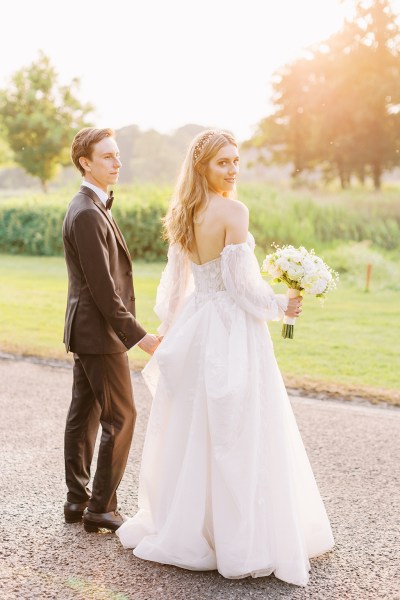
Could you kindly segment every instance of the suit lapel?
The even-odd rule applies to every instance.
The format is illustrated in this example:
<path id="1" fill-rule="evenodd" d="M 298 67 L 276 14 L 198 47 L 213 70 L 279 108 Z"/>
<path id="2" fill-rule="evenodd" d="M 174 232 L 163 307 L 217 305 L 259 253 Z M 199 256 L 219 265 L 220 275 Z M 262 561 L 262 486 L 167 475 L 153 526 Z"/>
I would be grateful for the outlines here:
<path id="1" fill-rule="evenodd" d="M 122 241 L 123 246 L 126 252 L 126 253 L 132 263 L 132 260 L 127 246 L 124 238 L 121 232 L 117 223 L 112 218 L 112 223 L 114 227 L 114 231 L 116 230 L 119 234 Z"/>
<path id="2" fill-rule="evenodd" d="M 131 265 L 132 260 L 127 246 L 120 230 L 113 218 L 110 215 L 104 205 L 100 200 L 95 192 L 89 188 L 85 186 L 81 186 L 80 192 L 90 197 L 94 203 L 104 215 L 107 219 L 112 227 L 117 240 L 125 252 Z"/>

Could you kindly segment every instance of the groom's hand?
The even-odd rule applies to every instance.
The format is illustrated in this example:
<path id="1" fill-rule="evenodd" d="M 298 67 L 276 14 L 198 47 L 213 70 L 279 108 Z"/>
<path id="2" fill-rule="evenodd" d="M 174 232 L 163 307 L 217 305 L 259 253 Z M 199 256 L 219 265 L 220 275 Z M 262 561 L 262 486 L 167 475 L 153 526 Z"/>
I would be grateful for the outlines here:
<path id="1" fill-rule="evenodd" d="M 138 343 L 138 346 L 144 351 L 152 355 L 158 346 L 160 342 L 159 337 L 153 334 L 146 334 L 144 338 Z"/>

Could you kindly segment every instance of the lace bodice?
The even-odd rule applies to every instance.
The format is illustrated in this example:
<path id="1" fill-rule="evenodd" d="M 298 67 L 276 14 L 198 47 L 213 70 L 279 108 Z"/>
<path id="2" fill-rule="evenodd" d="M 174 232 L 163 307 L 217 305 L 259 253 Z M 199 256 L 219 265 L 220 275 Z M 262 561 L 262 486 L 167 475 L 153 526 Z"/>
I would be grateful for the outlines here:
<path id="1" fill-rule="evenodd" d="M 176 318 L 187 297 L 194 292 L 195 304 L 199 306 L 220 292 L 226 291 L 232 301 L 242 309 L 256 318 L 262 320 L 274 320 L 282 318 L 289 300 L 284 296 L 274 294 L 272 289 L 267 282 L 263 280 L 257 260 L 254 253 L 255 242 L 253 236 L 249 233 L 246 243 L 232 244 L 225 246 L 219 257 L 202 265 L 191 262 L 187 254 L 175 245 L 170 246 L 168 254 L 168 263 L 162 275 L 158 289 L 155 311 L 162 322 L 158 332 L 164 335 Z"/>
<path id="2" fill-rule="evenodd" d="M 191 268 L 194 280 L 195 295 L 203 297 L 211 296 L 217 292 L 222 291 L 226 289 L 223 281 L 221 269 L 221 257 L 218 258 L 201 265 L 191 262 Z"/>

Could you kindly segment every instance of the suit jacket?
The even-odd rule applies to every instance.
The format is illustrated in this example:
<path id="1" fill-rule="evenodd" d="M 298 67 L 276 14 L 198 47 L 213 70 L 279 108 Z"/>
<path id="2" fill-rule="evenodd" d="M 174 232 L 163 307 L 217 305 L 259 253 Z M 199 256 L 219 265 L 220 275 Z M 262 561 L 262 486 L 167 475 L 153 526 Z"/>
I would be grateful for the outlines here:
<path id="1" fill-rule="evenodd" d="M 63 244 L 68 273 L 68 296 L 65 320 L 64 341 L 67 351 L 85 354 L 108 354 L 124 352 L 143 338 L 146 332 L 135 319 L 135 300 L 132 276 L 132 261 L 124 239 L 117 225 L 95 193 L 89 188 L 82 186 L 70 204 L 63 223 Z"/>

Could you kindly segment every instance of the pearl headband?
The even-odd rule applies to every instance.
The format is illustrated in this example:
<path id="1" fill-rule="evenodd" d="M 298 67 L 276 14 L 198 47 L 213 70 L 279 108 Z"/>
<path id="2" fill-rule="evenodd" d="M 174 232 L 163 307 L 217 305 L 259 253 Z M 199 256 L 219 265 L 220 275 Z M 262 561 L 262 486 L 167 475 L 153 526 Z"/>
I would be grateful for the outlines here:
<path id="1" fill-rule="evenodd" d="M 213 130 L 209 132 L 208 132 L 202 137 L 201 137 L 199 141 L 196 145 L 193 154 L 195 163 L 198 160 L 203 149 L 208 143 L 214 135 L 220 134 L 221 132 L 217 130 Z"/>

